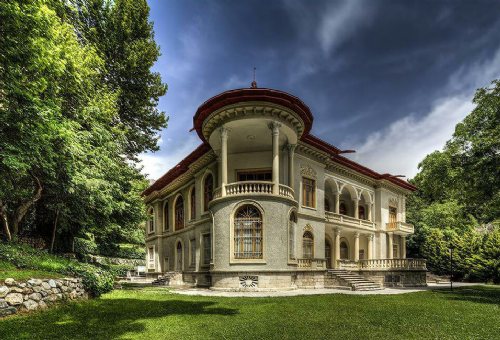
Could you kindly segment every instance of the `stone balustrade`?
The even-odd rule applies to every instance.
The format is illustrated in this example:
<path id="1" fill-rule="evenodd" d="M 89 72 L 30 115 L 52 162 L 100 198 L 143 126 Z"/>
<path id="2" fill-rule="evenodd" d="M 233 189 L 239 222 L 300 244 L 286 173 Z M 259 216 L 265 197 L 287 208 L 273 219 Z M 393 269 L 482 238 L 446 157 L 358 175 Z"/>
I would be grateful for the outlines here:
<path id="1" fill-rule="evenodd" d="M 404 234 L 413 234 L 414 232 L 414 227 L 412 224 L 404 222 L 398 221 L 399 222 L 394 222 L 386 223 L 386 230 L 389 231 Z"/>
<path id="2" fill-rule="evenodd" d="M 338 263 L 340 269 L 353 270 L 426 270 L 426 259 L 372 259 L 370 260 L 360 260 L 356 262 L 347 260 L 339 260 Z"/>
<path id="3" fill-rule="evenodd" d="M 350 216 L 339 214 L 333 212 L 325 211 L 325 219 L 327 223 L 333 223 L 355 228 L 359 229 L 370 230 L 375 230 L 375 223 L 368 220 L 358 219 Z"/>
<path id="4" fill-rule="evenodd" d="M 240 181 L 242 182 L 237 182 L 226 184 L 225 188 L 226 196 L 236 196 L 259 195 L 273 195 L 273 191 L 274 185 L 272 182 L 264 181 Z M 293 189 L 283 184 L 279 184 L 278 196 L 285 197 L 294 200 L 294 193 Z M 223 197 L 222 196 L 222 188 L 220 187 L 214 190 L 213 200 Z"/>
<path id="5" fill-rule="evenodd" d="M 301 269 L 305 269 L 318 270 L 326 269 L 326 261 L 325 259 L 305 258 L 303 259 L 297 259 L 297 267 Z"/>

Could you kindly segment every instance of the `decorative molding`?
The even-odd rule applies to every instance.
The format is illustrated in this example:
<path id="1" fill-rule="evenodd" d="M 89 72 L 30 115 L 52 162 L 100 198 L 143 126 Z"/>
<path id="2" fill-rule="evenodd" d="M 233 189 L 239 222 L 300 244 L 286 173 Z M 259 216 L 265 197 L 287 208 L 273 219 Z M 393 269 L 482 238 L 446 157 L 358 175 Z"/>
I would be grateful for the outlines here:
<path id="1" fill-rule="evenodd" d="M 309 223 L 305 225 L 303 229 L 304 232 L 308 231 L 311 232 L 313 231 L 313 228 Z"/>
<path id="2" fill-rule="evenodd" d="M 247 276 L 240 276 L 239 279 L 240 283 L 240 287 L 245 288 L 257 288 L 258 286 L 258 276 L 251 276 L 245 275 Z"/>
<path id="3" fill-rule="evenodd" d="M 307 177 L 309 177 L 315 179 L 317 178 L 317 173 L 313 168 L 308 165 L 301 165 L 301 175 Z"/>
<path id="4" fill-rule="evenodd" d="M 399 200 L 395 197 L 390 197 L 388 200 L 389 206 L 393 206 L 394 207 L 399 208 Z"/>

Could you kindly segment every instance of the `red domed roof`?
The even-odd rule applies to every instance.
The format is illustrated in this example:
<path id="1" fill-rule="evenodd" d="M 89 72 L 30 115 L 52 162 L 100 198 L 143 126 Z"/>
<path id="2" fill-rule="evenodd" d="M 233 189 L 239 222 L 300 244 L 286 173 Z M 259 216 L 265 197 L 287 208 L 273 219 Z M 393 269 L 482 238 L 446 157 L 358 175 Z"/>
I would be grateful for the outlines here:
<path id="1" fill-rule="evenodd" d="M 198 109 L 195 114 L 193 119 L 194 127 L 201 139 L 206 142 L 202 132 L 202 126 L 205 119 L 213 112 L 225 106 L 240 102 L 259 101 L 265 101 L 284 106 L 292 110 L 297 113 L 304 123 L 304 135 L 308 134 L 311 128 L 313 120 L 313 116 L 308 106 L 298 98 L 285 92 L 277 90 L 264 88 L 242 88 L 223 92 L 205 101 Z"/>

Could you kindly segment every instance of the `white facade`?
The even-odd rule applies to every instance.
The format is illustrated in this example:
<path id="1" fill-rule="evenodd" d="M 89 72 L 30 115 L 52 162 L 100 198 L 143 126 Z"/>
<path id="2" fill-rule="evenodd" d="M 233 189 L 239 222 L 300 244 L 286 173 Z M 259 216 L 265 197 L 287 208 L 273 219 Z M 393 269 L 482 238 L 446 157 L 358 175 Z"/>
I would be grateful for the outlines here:
<path id="1" fill-rule="evenodd" d="M 194 116 L 195 127 L 204 143 L 176 167 L 167 173 L 144 192 L 145 202 L 152 213 L 147 225 L 148 272 L 158 275 L 169 273 L 176 284 L 186 283 L 233 289 L 250 288 L 288 288 L 325 286 L 327 269 L 344 268 L 363 273 L 418 271 L 426 270 L 424 261 L 406 259 L 406 237 L 413 232 L 413 226 L 405 222 L 405 198 L 414 188 L 406 182 L 389 175 L 382 175 L 342 157 L 341 151 L 309 134 L 312 123 L 312 116 L 307 106 L 297 98 L 276 90 L 252 88 L 225 92 L 205 102 Z"/>

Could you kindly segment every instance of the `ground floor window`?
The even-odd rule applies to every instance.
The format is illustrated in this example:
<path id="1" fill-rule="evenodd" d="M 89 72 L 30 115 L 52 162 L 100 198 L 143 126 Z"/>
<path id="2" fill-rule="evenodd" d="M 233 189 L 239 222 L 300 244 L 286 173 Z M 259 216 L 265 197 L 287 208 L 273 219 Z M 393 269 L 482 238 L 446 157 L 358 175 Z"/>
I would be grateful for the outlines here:
<path id="1" fill-rule="evenodd" d="M 303 256 L 304 258 L 308 258 L 310 259 L 314 257 L 314 239 L 312 233 L 308 231 L 306 231 L 303 235 Z"/>
<path id="2" fill-rule="evenodd" d="M 289 223 L 289 259 L 291 260 L 295 260 L 295 229 L 297 221 L 297 217 L 294 211 L 293 213 L 293 210 L 290 214 Z"/>
<path id="3" fill-rule="evenodd" d="M 195 239 L 191 239 L 190 242 L 190 264 L 191 266 L 195 266 L 196 262 L 196 248 Z"/>
<path id="4" fill-rule="evenodd" d="M 325 241 L 325 256 L 326 264 L 327 268 L 332 268 L 331 261 L 331 246 L 329 241 Z"/>
<path id="5" fill-rule="evenodd" d="M 176 256 L 176 269 L 177 271 L 181 271 L 183 269 L 182 266 L 182 246 L 181 242 L 179 242 L 177 243 Z"/>
<path id="6" fill-rule="evenodd" d="M 209 265 L 211 260 L 211 238 L 210 234 L 204 234 L 203 237 L 203 264 L 205 265 Z"/>
<path id="7" fill-rule="evenodd" d="M 262 242 L 262 217 L 259 210 L 254 205 L 245 205 L 236 211 L 234 222 L 234 257 L 237 259 L 263 259 Z"/>

